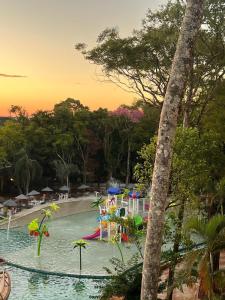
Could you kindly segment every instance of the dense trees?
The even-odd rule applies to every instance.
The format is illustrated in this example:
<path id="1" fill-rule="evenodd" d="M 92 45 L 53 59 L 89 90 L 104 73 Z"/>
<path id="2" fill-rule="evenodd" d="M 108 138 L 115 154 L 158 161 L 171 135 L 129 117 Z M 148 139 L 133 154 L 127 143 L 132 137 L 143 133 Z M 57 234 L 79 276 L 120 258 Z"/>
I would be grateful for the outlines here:
<path id="1" fill-rule="evenodd" d="M 10 178 L 15 182 L 18 189 L 26 193 L 29 186 L 37 186 L 49 183 L 67 184 L 91 181 L 100 182 L 106 181 L 112 176 L 123 181 L 132 179 L 132 170 L 136 160 L 136 153 L 149 139 L 149 135 L 146 129 L 151 127 L 151 135 L 155 134 L 160 111 L 154 108 L 144 107 L 140 109 L 133 107 L 119 108 L 114 112 L 110 112 L 105 109 L 100 109 L 91 112 L 88 107 L 83 106 L 80 101 L 69 98 L 55 105 L 53 111 L 38 111 L 29 118 L 23 108 L 12 106 L 11 111 L 12 118 L 0 127 L 0 157 L 2 190 L 7 191 L 7 185 L 2 184 Z M 130 111 L 132 119 L 125 114 L 120 112 Z M 40 170 L 44 171 L 42 176 L 33 176 L 40 174 Z"/>

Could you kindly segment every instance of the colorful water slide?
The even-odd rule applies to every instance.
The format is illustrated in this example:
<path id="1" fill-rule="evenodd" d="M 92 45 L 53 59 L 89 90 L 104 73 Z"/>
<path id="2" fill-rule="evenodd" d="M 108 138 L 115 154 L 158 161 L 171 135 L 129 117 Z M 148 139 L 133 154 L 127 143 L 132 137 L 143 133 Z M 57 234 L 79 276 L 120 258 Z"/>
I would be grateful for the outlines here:
<path id="1" fill-rule="evenodd" d="M 83 239 L 88 240 L 90 240 L 100 237 L 100 229 L 98 228 L 93 234 L 87 235 L 83 237 Z"/>
<path id="2" fill-rule="evenodd" d="M 93 234 L 87 235 L 81 238 L 84 238 L 82 239 L 90 240 L 95 239 L 100 237 L 100 229 L 98 228 Z M 105 238 L 103 237 L 107 236 L 107 232 L 105 231 L 103 231 L 103 233 L 102 237 Z"/>

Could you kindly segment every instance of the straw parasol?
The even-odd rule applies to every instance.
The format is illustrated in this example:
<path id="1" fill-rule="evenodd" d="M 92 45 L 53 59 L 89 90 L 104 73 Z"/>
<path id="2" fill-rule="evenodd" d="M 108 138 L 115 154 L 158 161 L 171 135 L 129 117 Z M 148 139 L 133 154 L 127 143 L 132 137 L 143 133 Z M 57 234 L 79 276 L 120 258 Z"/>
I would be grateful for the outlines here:
<path id="1" fill-rule="evenodd" d="M 27 200 L 28 198 L 26 195 L 22 194 L 19 195 L 14 198 L 17 200 Z"/>
<path id="2" fill-rule="evenodd" d="M 28 201 L 30 200 L 29 197 L 23 194 L 18 195 L 16 198 L 15 196 L 16 202 L 18 203 L 18 207 L 19 206 L 23 205 L 21 204 L 25 202 L 26 206 L 28 205 Z"/>
<path id="3" fill-rule="evenodd" d="M 51 188 L 47 186 L 47 187 L 44 188 L 40 191 L 45 192 L 53 192 L 53 188 L 52 190 Z"/>
<path id="4" fill-rule="evenodd" d="M 4 207 L 3 204 L 0 203 L 0 209 Z"/>
<path id="5" fill-rule="evenodd" d="M 28 196 L 33 196 L 40 195 L 40 193 L 38 192 L 39 191 L 33 190 L 26 195 Z"/>
<path id="6" fill-rule="evenodd" d="M 3 204 L 4 207 L 12 208 L 13 207 L 17 207 L 17 204 L 14 200 L 10 199 L 8 200 L 6 200 Z"/>
<path id="7" fill-rule="evenodd" d="M 69 191 L 69 187 L 65 186 L 63 186 L 58 189 L 61 191 L 68 192 Z"/>
<path id="8" fill-rule="evenodd" d="M 88 189 L 91 187 L 84 184 L 83 184 L 77 188 L 80 190 L 83 190 Z"/>

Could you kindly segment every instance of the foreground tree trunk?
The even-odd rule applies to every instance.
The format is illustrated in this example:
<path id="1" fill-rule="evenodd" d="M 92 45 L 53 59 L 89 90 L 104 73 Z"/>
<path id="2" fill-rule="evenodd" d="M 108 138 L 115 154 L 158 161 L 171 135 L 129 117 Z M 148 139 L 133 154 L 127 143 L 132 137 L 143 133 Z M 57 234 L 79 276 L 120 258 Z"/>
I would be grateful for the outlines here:
<path id="1" fill-rule="evenodd" d="M 164 101 L 160 119 L 156 156 L 152 181 L 151 198 L 151 204 L 149 209 L 147 234 L 146 238 L 143 270 L 141 294 L 141 300 L 156 300 L 157 296 L 158 284 L 160 269 L 161 248 L 163 231 L 165 214 L 165 209 L 167 202 L 167 197 L 171 165 L 172 149 L 177 123 L 179 105 L 185 90 L 186 79 L 190 71 L 191 60 L 191 56 L 194 40 L 200 28 L 203 10 L 203 0 L 187 0 L 187 4 L 184 18 L 181 29 L 176 51 L 173 62 L 169 81 Z"/>

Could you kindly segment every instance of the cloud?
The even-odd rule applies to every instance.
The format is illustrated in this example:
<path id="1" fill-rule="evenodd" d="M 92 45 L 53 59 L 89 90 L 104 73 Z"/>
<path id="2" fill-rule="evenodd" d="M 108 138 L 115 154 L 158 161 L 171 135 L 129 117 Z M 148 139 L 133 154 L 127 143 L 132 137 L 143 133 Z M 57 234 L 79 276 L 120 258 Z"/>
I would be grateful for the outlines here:
<path id="1" fill-rule="evenodd" d="M 0 73 L 0 77 L 13 78 L 25 78 L 28 76 L 20 75 L 12 74 L 8 74 Z"/>

